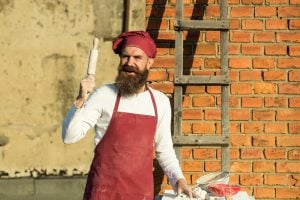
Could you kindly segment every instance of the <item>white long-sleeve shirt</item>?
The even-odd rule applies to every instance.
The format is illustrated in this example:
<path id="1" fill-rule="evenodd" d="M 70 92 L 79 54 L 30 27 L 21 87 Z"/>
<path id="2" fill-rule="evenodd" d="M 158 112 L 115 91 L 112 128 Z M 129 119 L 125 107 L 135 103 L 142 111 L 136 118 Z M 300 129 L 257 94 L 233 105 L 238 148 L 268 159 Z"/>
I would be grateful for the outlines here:
<path id="1" fill-rule="evenodd" d="M 117 95 L 117 88 L 112 84 L 108 84 L 97 89 L 84 104 L 82 108 L 78 109 L 73 105 L 67 114 L 63 122 L 62 133 L 63 142 L 69 144 L 77 142 L 84 137 L 90 128 L 95 127 L 95 134 L 94 141 L 96 146 L 104 135 L 107 129 L 111 119 Z M 160 165 L 164 172 L 168 177 L 173 189 L 178 179 L 185 178 L 184 177 L 174 150 L 171 135 L 170 122 L 171 124 L 171 109 L 169 100 L 167 96 L 160 92 L 151 88 L 149 88 L 153 93 L 157 108 L 158 121 L 154 140 L 155 144 L 156 157 Z M 139 93 L 130 97 L 121 97 L 120 103 L 118 109 L 119 112 L 123 112 L 141 114 L 155 116 L 154 106 L 153 106 L 149 91 L 144 91 L 146 92 Z"/>

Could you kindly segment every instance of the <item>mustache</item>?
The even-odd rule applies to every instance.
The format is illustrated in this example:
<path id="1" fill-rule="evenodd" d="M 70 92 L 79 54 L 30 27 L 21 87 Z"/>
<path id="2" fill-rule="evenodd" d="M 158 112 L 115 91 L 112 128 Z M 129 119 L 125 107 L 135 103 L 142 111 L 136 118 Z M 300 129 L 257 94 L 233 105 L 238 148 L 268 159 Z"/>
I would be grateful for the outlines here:
<path id="1" fill-rule="evenodd" d="M 135 67 L 127 65 L 124 65 L 120 67 L 120 71 L 131 72 L 139 73 L 139 70 Z"/>

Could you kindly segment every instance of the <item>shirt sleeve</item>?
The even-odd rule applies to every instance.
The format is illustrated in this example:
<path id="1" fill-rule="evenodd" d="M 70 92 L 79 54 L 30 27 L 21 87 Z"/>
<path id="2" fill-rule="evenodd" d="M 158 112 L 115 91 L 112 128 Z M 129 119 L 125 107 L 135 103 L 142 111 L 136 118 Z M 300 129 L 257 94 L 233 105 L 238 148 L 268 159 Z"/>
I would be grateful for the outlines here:
<path id="1" fill-rule="evenodd" d="M 155 143 L 156 154 L 156 158 L 158 161 L 165 174 L 168 178 L 174 190 L 176 185 L 176 184 L 179 179 L 184 177 L 174 150 L 173 145 L 171 134 L 171 110 L 170 103 L 168 98 L 165 98 L 163 102 L 165 102 L 158 108 L 161 112 L 162 111 L 161 115 L 158 120 L 158 127 L 156 132 Z"/>
<path id="2" fill-rule="evenodd" d="M 88 100 L 82 107 L 83 108 L 77 109 L 73 104 L 72 106 L 67 113 L 63 121 L 62 128 L 62 139 L 64 143 L 69 144 L 77 142 L 85 136 L 88 130 L 96 124 L 97 120 L 101 114 L 101 110 L 97 102 L 97 91 L 95 91 Z"/>

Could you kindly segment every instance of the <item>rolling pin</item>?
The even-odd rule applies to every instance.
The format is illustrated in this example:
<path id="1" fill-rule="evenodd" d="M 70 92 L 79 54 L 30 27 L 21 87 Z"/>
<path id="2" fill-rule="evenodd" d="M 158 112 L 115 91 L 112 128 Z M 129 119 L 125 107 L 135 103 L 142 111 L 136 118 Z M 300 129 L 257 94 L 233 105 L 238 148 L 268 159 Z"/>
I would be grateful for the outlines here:
<path id="1" fill-rule="evenodd" d="M 93 48 L 90 50 L 89 59 L 87 70 L 87 75 L 95 75 L 97 61 L 98 53 L 98 42 L 99 42 L 98 38 L 94 38 L 93 43 Z"/>

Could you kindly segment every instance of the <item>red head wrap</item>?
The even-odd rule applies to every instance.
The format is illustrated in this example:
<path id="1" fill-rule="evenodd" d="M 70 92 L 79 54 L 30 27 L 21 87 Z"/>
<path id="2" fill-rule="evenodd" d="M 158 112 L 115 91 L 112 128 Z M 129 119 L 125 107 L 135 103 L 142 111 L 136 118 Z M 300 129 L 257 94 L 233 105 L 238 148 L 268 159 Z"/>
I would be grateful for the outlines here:
<path id="1" fill-rule="evenodd" d="M 120 54 L 125 47 L 128 46 L 133 46 L 139 48 L 145 52 L 145 54 L 151 58 L 155 58 L 157 50 L 156 49 L 156 45 L 155 43 L 148 33 L 143 31 L 128 31 L 130 32 L 125 32 L 121 34 L 114 40 L 112 48 L 116 54 Z"/>

